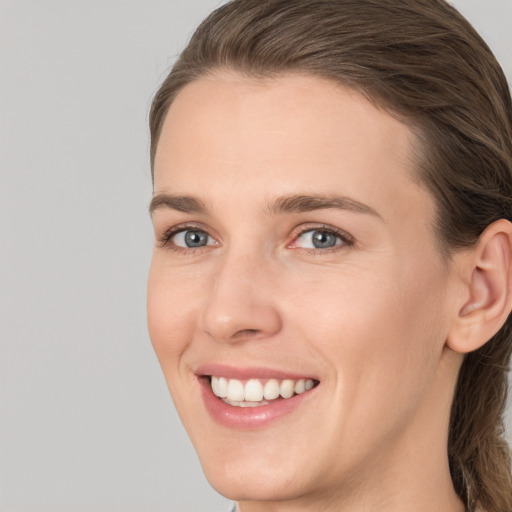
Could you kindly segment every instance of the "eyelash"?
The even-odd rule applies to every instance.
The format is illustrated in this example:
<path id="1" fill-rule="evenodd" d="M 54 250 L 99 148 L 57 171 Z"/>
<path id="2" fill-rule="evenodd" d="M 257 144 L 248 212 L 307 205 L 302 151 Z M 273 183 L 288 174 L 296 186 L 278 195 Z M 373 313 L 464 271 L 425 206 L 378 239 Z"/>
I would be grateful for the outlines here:
<path id="1" fill-rule="evenodd" d="M 332 253 L 347 247 L 353 246 L 355 242 L 354 238 L 347 232 L 329 225 L 319 225 L 315 224 L 306 227 L 302 227 L 297 233 L 293 235 L 293 240 L 291 244 L 287 244 L 287 247 L 292 246 L 300 237 L 309 232 L 316 231 L 333 235 L 339 238 L 342 243 L 328 248 L 317 248 L 313 249 L 303 248 L 298 248 L 310 254 L 325 254 Z"/>
<path id="2" fill-rule="evenodd" d="M 168 248 L 175 252 L 179 252 L 189 254 L 195 253 L 198 249 L 202 249 L 204 247 L 192 248 L 183 248 L 179 246 L 173 244 L 171 241 L 174 236 L 182 232 L 189 231 L 202 231 L 210 236 L 206 230 L 200 226 L 196 225 L 188 224 L 190 225 L 181 225 L 175 226 L 165 231 L 163 235 L 158 239 L 159 247 L 164 248 Z"/>
<path id="3" fill-rule="evenodd" d="M 302 236 L 307 233 L 313 231 L 318 231 L 330 234 L 339 238 L 342 243 L 329 248 L 317 248 L 313 249 L 303 248 L 297 248 L 310 254 L 323 254 L 335 252 L 345 247 L 349 247 L 355 244 L 354 238 L 348 233 L 329 225 L 319 225 L 315 224 L 306 227 L 302 227 L 298 232 L 293 234 L 293 241 L 285 246 L 289 248 Z M 174 252 L 192 255 L 206 246 L 202 246 L 197 248 L 183 248 L 172 243 L 172 238 L 179 233 L 187 231 L 201 231 L 205 233 L 210 237 L 207 230 L 197 225 L 183 225 L 175 226 L 165 231 L 163 235 L 157 239 L 160 248 L 168 248 Z"/>

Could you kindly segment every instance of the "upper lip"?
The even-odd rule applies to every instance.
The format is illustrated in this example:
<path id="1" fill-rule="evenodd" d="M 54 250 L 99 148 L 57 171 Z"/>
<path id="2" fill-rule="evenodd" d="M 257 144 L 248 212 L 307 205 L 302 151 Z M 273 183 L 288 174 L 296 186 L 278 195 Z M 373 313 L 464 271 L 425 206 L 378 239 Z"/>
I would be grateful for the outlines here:
<path id="1" fill-rule="evenodd" d="M 280 369 L 275 369 L 267 367 L 244 367 L 211 363 L 198 366 L 194 372 L 198 377 L 215 376 L 243 380 L 247 380 L 252 378 L 261 379 L 290 379 L 294 380 L 305 379 L 310 379 L 319 380 L 310 374 L 298 373 Z"/>

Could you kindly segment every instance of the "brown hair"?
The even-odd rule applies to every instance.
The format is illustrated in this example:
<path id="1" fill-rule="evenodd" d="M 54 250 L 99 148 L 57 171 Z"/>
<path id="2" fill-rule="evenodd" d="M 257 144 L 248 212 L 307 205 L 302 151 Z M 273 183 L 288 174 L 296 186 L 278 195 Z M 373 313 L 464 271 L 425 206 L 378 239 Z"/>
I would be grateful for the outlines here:
<path id="1" fill-rule="evenodd" d="M 437 230 L 441 251 L 449 258 L 453 252 L 474 245 L 485 227 L 500 218 L 512 220 L 512 106 L 507 82 L 499 65 L 489 48 L 467 21 L 443 0 L 234 0 L 214 11 L 198 28 L 154 98 L 150 115 L 152 167 L 163 121 L 173 99 L 184 86 L 203 75 L 225 67 L 252 76 L 269 76 L 288 71 L 301 71 L 330 79 L 361 92 L 377 105 L 403 120 L 415 131 L 421 143 L 419 178 L 432 193 L 437 203 Z M 506 403 L 508 369 L 512 347 L 512 315 L 503 328 L 480 349 L 466 356 L 460 372 L 452 408 L 448 449 L 451 473 L 455 489 L 471 511 L 479 507 L 490 512 L 512 512 L 512 486 L 510 451 L 504 439 L 503 415 Z"/>

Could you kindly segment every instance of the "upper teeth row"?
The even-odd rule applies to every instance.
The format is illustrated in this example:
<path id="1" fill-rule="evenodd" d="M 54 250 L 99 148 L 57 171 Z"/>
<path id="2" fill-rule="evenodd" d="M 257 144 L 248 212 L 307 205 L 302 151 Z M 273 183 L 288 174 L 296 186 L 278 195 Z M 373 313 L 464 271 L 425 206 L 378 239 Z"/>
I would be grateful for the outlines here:
<path id="1" fill-rule="evenodd" d="M 227 379 L 223 377 L 219 377 L 211 376 L 211 386 L 214 394 L 221 398 L 225 398 L 230 401 L 247 401 L 258 402 L 264 400 L 273 400 L 280 396 L 284 398 L 289 398 L 296 394 L 300 394 L 314 387 L 314 381 L 311 379 L 301 379 L 297 380 L 287 379 L 280 381 L 276 379 L 269 379 L 264 385 L 259 379 L 251 379 L 245 382 L 235 379 Z"/>

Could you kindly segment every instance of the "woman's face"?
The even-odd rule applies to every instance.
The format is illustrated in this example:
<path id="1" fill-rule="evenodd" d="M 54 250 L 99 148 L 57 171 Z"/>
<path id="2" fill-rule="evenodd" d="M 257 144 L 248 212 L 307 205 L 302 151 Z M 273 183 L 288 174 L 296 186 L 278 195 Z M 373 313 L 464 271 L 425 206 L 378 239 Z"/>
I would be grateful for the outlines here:
<path id="1" fill-rule="evenodd" d="M 155 159 L 155 188 L 152 211 L 156 239 L 148 287 L 148 311 L 150 336 L 178 411 L 198 453 L 206 476 L 218 491 L 236 500 L 313 499 L 316 493 L 332 496 L 365 482 L 381 485 L 389 467 L 394 467 L 393 479 L 411 471 L 411 461 L 427 466 L 439 443 L 443 446 L 455 370 L 444 347 L 453 311 L 452 270 L 437 251 L 433 230 L 434 206 L 430 195 L 414 178 L 413 135 L 406 126 L 356 93 L 319 78 L 295 74 L 269 79 L 250 79 L 227 73 L 201 79 L 185 87 L 174 101 L 165 120 Z"/>

